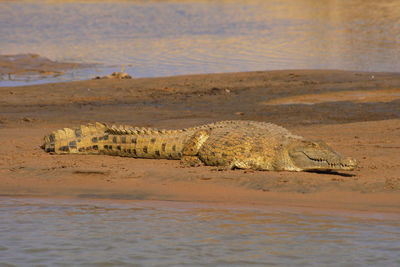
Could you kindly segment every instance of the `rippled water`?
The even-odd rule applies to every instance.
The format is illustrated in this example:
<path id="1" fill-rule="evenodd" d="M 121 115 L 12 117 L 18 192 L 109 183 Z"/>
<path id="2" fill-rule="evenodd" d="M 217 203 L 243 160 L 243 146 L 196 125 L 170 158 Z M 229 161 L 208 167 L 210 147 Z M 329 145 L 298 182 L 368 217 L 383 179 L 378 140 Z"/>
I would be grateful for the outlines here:
<path id="1" fill-rule="evenodd" d="M 400 0 L 365 1 L 361 0 L 247 0 L 217 1 L 196 0 L 186 1 L 119 1 L 0 1 L 0 54 L 11 54 L 32 52 L 58 60 L 101 63 L 105 66 L 98 68 L 100 72 L 120 71 L 120 64 L 125 64 L 127 72 L 136 77 L 173 75 L 178 74 L 305 68 L 319 69 L 324 68 L 400 72 Z M 73 79 L 96 75 L 95 69 L 68 75 L 57 79 Z"/>
<path id="2" fill-rule="evenodd" d="M 265 208 L 210 206 L 212 205 L 174 202 L 77 200 L 6 198 L 0 198 L 0 265 L 13 264 L 20 266 L 45 264 L 52 265 L 94 265 L 105 266 L 114 265 L 163 266 L 178 265 L 215 266 L 219 265 L 302 266 L 308 265 L 321 266 L 400 266 L 400 223 L 398 219 L 379 214 L 361 215 L 352 214 L 332 215 Z"/>

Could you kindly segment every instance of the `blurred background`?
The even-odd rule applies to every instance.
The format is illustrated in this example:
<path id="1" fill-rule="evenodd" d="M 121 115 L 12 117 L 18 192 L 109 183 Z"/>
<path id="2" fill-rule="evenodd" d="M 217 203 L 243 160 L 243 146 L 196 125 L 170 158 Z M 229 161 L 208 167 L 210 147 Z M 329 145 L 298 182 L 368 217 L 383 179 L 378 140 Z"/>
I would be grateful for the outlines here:
<path id="1" fill-rule="evenodd" d="M 375 1 L 349 0 L 253 0 L 209 1 L 205 0 L 173 1 L 0 1 L 0 55 L 35 53 L 53 60 L 83 63 L 98 63 L 95 68 L 75 70 L 55 79 L 73 80 L 91 78 L 95 75 L 102 75 L 121 70 L 121 65 L 125 65 L 125 71 L 134 77 L 149 77 L 185 74 L 287 69 L 333 69 L 400 72 L 400 1 L 394 0 Z"/>

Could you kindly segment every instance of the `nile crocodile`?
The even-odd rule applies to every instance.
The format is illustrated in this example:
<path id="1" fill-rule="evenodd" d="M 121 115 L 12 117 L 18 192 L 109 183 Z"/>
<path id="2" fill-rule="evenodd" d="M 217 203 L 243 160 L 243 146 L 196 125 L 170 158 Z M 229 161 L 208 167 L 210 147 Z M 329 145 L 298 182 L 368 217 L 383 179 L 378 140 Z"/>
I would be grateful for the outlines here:
<path id="1" fill-rule="evenodd" d="M 300 171 L 315 170 L 329 171 L 334 170 L 353 170 L 357 165 L 356 160 L 348 157 L 343 157 L 322 141 L 312 141 L 290 133 L 287 129 L 271 123 L 248 121 L 223 121 L 195 127 L 175 130 L 159 130 L 151 128 L 142 128 L 126 126 L 109 126 L 103 123 L 88 124 L 73 128 L 65 128 L 51 133 L 44 138 L 44 143 L 42 147 L 45 151 L 58 154 L 103 154 L 139 158 L 164 159 L 180 159 L 184 165 L 195 166 L 202 164 L 213 166 L 220 166 L 227 169 L 241 168 L 239 169 Z"/>

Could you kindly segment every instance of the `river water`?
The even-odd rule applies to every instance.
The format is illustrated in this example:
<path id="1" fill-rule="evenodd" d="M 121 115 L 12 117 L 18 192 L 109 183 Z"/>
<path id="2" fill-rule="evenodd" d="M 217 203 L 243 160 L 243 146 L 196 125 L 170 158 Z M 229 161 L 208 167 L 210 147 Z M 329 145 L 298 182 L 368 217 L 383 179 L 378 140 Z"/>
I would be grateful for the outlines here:
<path id="1" fill-rule="evenodd" d="M 71 266 L 204 266 L 355 266 L 400 266 L 400 224 L 398 215 L 341 213 L 305 211 L 264 207 L 231 207 L 216 205 L 177 202 L 82 200 L 7 198 L 0 198 L 0 266 L 52 266 L 56 265 Z"/>
<path id="2" fill-rule="evenodd" d="M 205 73 L 307 68 L 312 69 L 337 69 L 400 72 L 400 0 L 365 1 L 361 0 L 247 0 L 213 1 L 209 0 L 141 1 L 128 0 L 110 1 L 0 1 L 0 54 L 36 53 L 54 60 L 101 64 L 95 68 L 72 72 L 51 80 L 69 80 L 84 79 L 121 70 L 121 65 L 125 65 L 125 71 L 135 77 L 148 77 L 195 73 Z"/>

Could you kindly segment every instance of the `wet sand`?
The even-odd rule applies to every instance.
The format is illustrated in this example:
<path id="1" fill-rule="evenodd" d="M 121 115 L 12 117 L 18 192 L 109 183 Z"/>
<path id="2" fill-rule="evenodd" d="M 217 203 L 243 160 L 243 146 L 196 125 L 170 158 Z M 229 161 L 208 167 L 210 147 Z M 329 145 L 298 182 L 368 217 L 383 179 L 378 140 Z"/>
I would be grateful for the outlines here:
<path id="1" fill-rule="evenodd" d="M 16 77 L 21 78 L 29 78 L 29 76 L 36 76 L 44 78 L 52 76 L 55 77 L 62 75 L 68 70 L 89 67 L 95 64 L 83 64 L 71 62 L 65 62 L 53 61 L 45 57 L 43 57 L 37 54 L 17 54 L 15 55 L 0 55 L 0 80 L 14 80 Z"/>
<path id="2" fill-rule="evenodd" d="M 376 73 L 324 70 L 288 70 L 278 71 L 178 76 L 174 77 L 123 80 L 96 80 L 15 87 L 0 87 L 0 196 L 42 196 L 195 201 L 234 204 L 306 207 L 326 209 L 347 209 L 361 211 L 400 212 L 400 73 Z M 283 126 L 295 133 L 311 139 L 320 139 L 327 142 L 342 154 L 356 158 L 360 163 L 360 167 L 354 171 L 336 173 L 288 172 L 260 172 L 241 170 L 219 171 L 212 167 L 181 168 L 178 161 L 137 159 L 106 156 L 80 155 L 50 155 L 39 149 L 44 135 L 56 129 L 97 121 L 119 124 L 165 128 L 179 128 L 228 119 L 241 119 L 273 122 Z"/>

